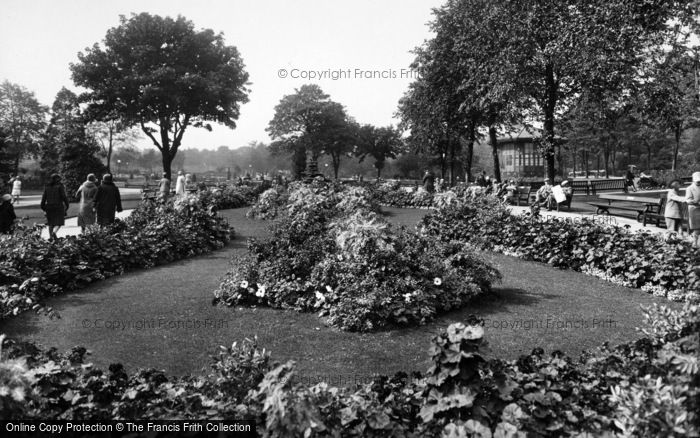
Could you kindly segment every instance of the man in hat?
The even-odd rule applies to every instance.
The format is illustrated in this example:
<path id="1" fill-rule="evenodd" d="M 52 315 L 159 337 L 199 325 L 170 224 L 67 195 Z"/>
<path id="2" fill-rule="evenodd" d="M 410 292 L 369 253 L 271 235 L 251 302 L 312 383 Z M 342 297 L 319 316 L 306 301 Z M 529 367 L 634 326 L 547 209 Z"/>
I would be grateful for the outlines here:
<path id="1" fill-rule="evenodd" d="M 46 215 L 49 234 L 49 239 L 54 241 L 57 237 L 57 233 L 61 226 L 65 225 L 65 218 L 69 207 L 69 203 L 64 186 L 61 182 L 61 176 L 58 174 L 52 174 L 50 183 L 45 186 L 40 205 L 40 208 L 44 211 Z"/>
<path id="2" fill-rule="evenodd" d="M 116 212 L 122 212 L 122 207 L 119 189 L 114 185 L 111 173 L 103 176 L 102 184 L 98 188 L 94 200 L 97 224 L 105 226 L 114 223 L 116 215 Z"/>
<path id="3" fill-rule="evenodd" d="M 544 184 L 536 193 L 535 199 L 535 203 L 539 204 L 543 203 L 547 203 L 547 207 L 550 211 L 552 208 L 551 202 L 552 192 L 552 186 L 550 183 L 548 178 L 543 179 Z"/>

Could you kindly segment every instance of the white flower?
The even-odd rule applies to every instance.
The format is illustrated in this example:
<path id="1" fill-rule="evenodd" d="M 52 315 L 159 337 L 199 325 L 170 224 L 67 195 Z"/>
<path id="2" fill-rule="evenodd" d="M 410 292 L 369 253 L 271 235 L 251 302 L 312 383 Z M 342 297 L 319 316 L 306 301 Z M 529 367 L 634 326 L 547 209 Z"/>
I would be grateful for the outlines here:
<path id="1" fill-rule="evenodd" d="M 26 304 L 32 304 L 32 300 L 29 298 L 26 299 Z"/>
<path id="2" fill-rule="evenodd" d="M 406 303 L 410 303 L 411 301 L 412 294 L 411 293 L 407 293 L 403 295 Z"/>
<path id="3" fill-rule="evenodd" d="M 248 288 L 249 284 L 247 281 L 243 280 L 240 284 L 240 287 L 245 289 Z"/>
<path id="4" fill-rule="evenodd" d="M 435 277 L 433 282 L 435 286 L 440 286 L 442 283 L 442 279 L 438 277 Z"/>
<path id="5" fill-rule="evenodd" d="M 40 281 L 41 280 L 37 277 L 33 277 L 32 279 L 31 277 L 31 282 L 34 282 L 35 283 Z"/>
<path id="6" fill-rule="evenodd" d="M 13 388 L 12 393 L 12 397 L 14 400 L 19 402 L 24 401 L 25 395 L 25 393 L 24 388 L 18 386 L 18 387 Z"/>
<path id="7" fill-rule="evenodd" d="M 343 258 L 342 254 L 338 254 L 337 257 L 338 260 L 341 261 L 343 260 Z"/>
<path id="8" fill-rule="evenodd" d="M 19 308 L 14 308 L 12 313 L 14 314 L 12 315 L 16 315 L 14 316 L 18 315 L 19 311 Z"/>
<path id="9" fill-rule="evenodd" d="M 333 292 L 332 288 L 328 285 L 325 286 L 327 287 L 325 287 L 328 293 L 332 293 Z"/>
<path id="10" fill-rule="evenodd" d="M 260 298 L 264 297 L 265 295 L 265 291 L 264 286 L 263 288 L 259 288 L 255 293 L 256 296 Z"/>
<path id="11" fill-rule="evenodd" d="M 315 293 L 316 299 L 320 301 L 320 302 L 324 302 L 325 301 L 325 297 L 321 292 L 317 291 Z"/>

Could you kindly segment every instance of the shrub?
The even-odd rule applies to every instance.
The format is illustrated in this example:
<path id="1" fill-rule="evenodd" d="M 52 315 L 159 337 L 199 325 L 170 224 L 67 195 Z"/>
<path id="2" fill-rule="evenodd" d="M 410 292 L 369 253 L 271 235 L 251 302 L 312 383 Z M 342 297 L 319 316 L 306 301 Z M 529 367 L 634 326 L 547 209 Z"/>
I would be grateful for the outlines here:
<path id="1" fill-rule="evenodd" d="M 481 353 L 484 332 L 480 321 L 473 317 L 464 323 L 453 324 L 434 338 L 429 352 L 432 364 L 424 375 L 400 373 L 351 388 L 334 388 L 323 382 L 309 387 L 296 378 L 294 363 L 271 364 L 269 354 L 250 339 L 221 350 L 214 358 L 211 371 L 203 376 L 171 378 L 156 370 L 141 370 L 129 376 L 120 364 L 111 365 L 107 373 L 83 362 L 87 350 L 77 347 L 63 356 L 52 349 L 43 351 L 31 344 L 4 341 L 0 361 L 0 414 L 3 418 L 42 419 L 67 419 L 89 421 L 113 419 L 208 419 L 231 418 L 254 420 L 262 437 L 314 436 L 380 437 L 465 436 L 698 436 L 700 377 L 696 361 L 691 367 L 687 357 L 697 358 L 700 328 L 700 309 L 696 300 L 677 312 L 662 308 L 647 309 L 653 331 L 640 340 L 614 348 L 604 347 L 573 359 L 555 351 L 547 357 L 540 348 L 513 361 L 484 360 Z"/>
<path id="2" fill-rule="evenodd" d="M 126 271 L 151 267 L 204 253 L 221 247 L 230 240 L 233 231 L 226 221 L 217 215 L 212 205 L 206 203 L 207 197 L 197 193 L 164 204 L 150 203 L 141 204 L 124 222 L 119 220 L 110 227 L 91 227 L 82 235 L 63 238 L 52 242 L 42 239 L 39 230 L 22 228 L 12 235 L 0 241 L 0 317 L 4 318 L 28 309 L 42 310 L 41 302 L 48 296 L 60 294 Z"/>
<path id="3" fill-rule="evenodd" d="M 317 182 L 310 185 L 297 185 L 290 190 L 287 205 L 277 209 L 286 213 L 271 225 L 270 238 L 249 241 L 250 256 L 236 258 L 215 294 L 215 301 L 230 305 L 251 304 L 318 312 L 330 324 L 346 330 L 367 331 L 390 325 L 409 325 L 424 324 L 439 314 L 466 305 L 470 299 L 489 290 L 493 282 L 500 280 L 499 273 L 481 260 L 466 247 L 438 240 L 432 237 L 409 232 L 402 228 L 395 230 L 379 215 L 371 210 L 377 206 L 369 200 L 367 191 L 362 188 L 340 188 L 334 185 Z"/>
<path id="4" fill-rule="evenodd" d="M 583 219 L 575 222 L 563 220 L 547 221 L 527 214 L 518 216 L 510 214 L 505 206 L 493 197 L 484 196 L 474 200 L 468 199 L 444 206 L 424 218 L 419 226 L 424 232 L 444 241 L 458 241 L 478 247 L 549 264 L 562 269 L 570 269 L 595 275 L 631 287 L 640 288 L 674 300 L 683 300 L 700 289 L 693 285 L 692 267 L 700 264 L 700 251 L 688 242 L 678 240 L 666 241 L 647 232 L 631 232 L 626 228 L 602 225 L 591 219 Z"/>

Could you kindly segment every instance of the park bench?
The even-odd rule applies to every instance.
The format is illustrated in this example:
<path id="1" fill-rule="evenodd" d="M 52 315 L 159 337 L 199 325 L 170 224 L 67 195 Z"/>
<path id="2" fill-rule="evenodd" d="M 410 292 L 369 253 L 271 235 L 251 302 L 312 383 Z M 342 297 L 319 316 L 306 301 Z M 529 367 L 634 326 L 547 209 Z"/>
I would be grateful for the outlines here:
<path id="1" fill-rule="evenodd" d="M 565 201 L 558 203 L 557 204 L 557 211 L 559 212 L 561 207 L 566 206 L 568 210 L 571 210 L 571 204 L 573 197 L 573 196 L 576 191 L 576 190 L 573 186 L 571 195 L 566 196 L 566 197 Z"/>
<path id="2" fill-rule="evenodd" d="M 637 220 L 641 222 L 643 219 L 644 215 L 648 210 L 650 206 L 638 205 L 631 206 L 621 205 L 615 205 L 606 203 L 590 202 L 588 203 L 596 208 L 596 214 L 610 214 L 609 210 L 612 209 L 626 211 L 632 211 L 637 213 Z"/>
<path id="3" fill-rule="evenodd" d="M 606 180 L 594 180 L 590 182 L 591 195 L 595 195 L 598 193 L 608 191 L 618 191 L 627 192 L 627 187 L 625 179 L 608 179 Z"/>
<path id="4" fill-rule="evenodd" d="M 644 213 L 643 220 L 643 225 L 645 226 L 653 221 L 656 226 L 658 227 L 665 224 L 665 206 L 667 199 L 665 194 L 663 194 L 658 205 L 650 206 L 648 210 Z M 685 230 L 689 230 L 689 221 L 688 204 L 684 202 L 680 204 L 680 209 L 682 220 L 681 225 L 681 229 Z"/>
<path id="5" fill-rule="evenodd" d="M 528 205 L 531 192 L 531 186 L 517 186 L 515 196 L 515 201 L 517 206 L 520 206 L 521 201 Z"/>
<path id="6" fill-rule="evenodd" d="M 585 192 L 586 196 L 590 194 L 590 181 L 588 180 L 577 180 L 579 181 L 573 180 L 575 181 L 570 181 L 570 184 L 573 190 L 579 192 Z"/>

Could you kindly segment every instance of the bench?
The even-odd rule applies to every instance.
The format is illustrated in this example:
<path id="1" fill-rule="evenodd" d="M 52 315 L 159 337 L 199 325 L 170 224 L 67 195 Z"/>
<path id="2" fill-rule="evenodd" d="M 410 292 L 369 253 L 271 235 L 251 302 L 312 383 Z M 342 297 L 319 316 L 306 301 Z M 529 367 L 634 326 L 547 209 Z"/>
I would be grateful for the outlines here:
<path id="1" fill-rule="evenodd" d="M 558 203 L 557 204 L 557 212 L 559 212 L 561 207 L 566 206 L 569 211 L 571 210 L 571 201 L 572 203 L 573 196 L 576 190 L 572 186 L 572 190 L 571 195 L 567 195 L 565 201 Z"/>
<path id="2" fill-rule="evenodd" d="M 606 180 L 598 180 L 590 181 L 591 194 L 595 195 L 600 192 L 611 191 L 621 191 L 627 193 L 627 185 L 625 179 L 608 179 Z"/>
<path id="3" fill-rule="evenodd" d="M 520 202 L 523 201 L 525 205 L 529 205 L 529 200 L 531 192 L 531 186 L 516 186 L 516 192 L 514 195 L 515 201 L 517 206 L 520 206 Z"/>
<path id="4" fill-rule="evenodd" d="M 644 213 L 643 220 L 643 224 L 644 226 L 653 221 L 658 228 L 662 225 L 665 225 L 665 206 L 667 199 L 665 194 L 663 194 L 658 205 L 649 206 L 649 210 Z M 688 204 L 684 202 L 680 204 L 680 210 L 682 219 L 681 224 L 681 229 L 687 231 L 689 230 L 689 219 Z"/>
<path id="5" fill-rule="evenodd" d="M 570 185 L 574 191 L 583 192 L 587 195 L 589 195 L 591 189 L 589 180 L 577 180 L 579 181 L 573 180 L 575 181 L 570 181 Z"/>
<path id="6" fill-rule="evenodd" d="M 596 214 L 610 214 L 609 210 L 614 209 L 626 211 L 633 211 L 637 213 L 637 221 L 642 222 L 645 214 L 649 210 L 649 205 L 643 206 L 644 205 L 629 206 L 615 205 L 604 203 L 589 202 L 590 205 L 596 207 Z"/>

